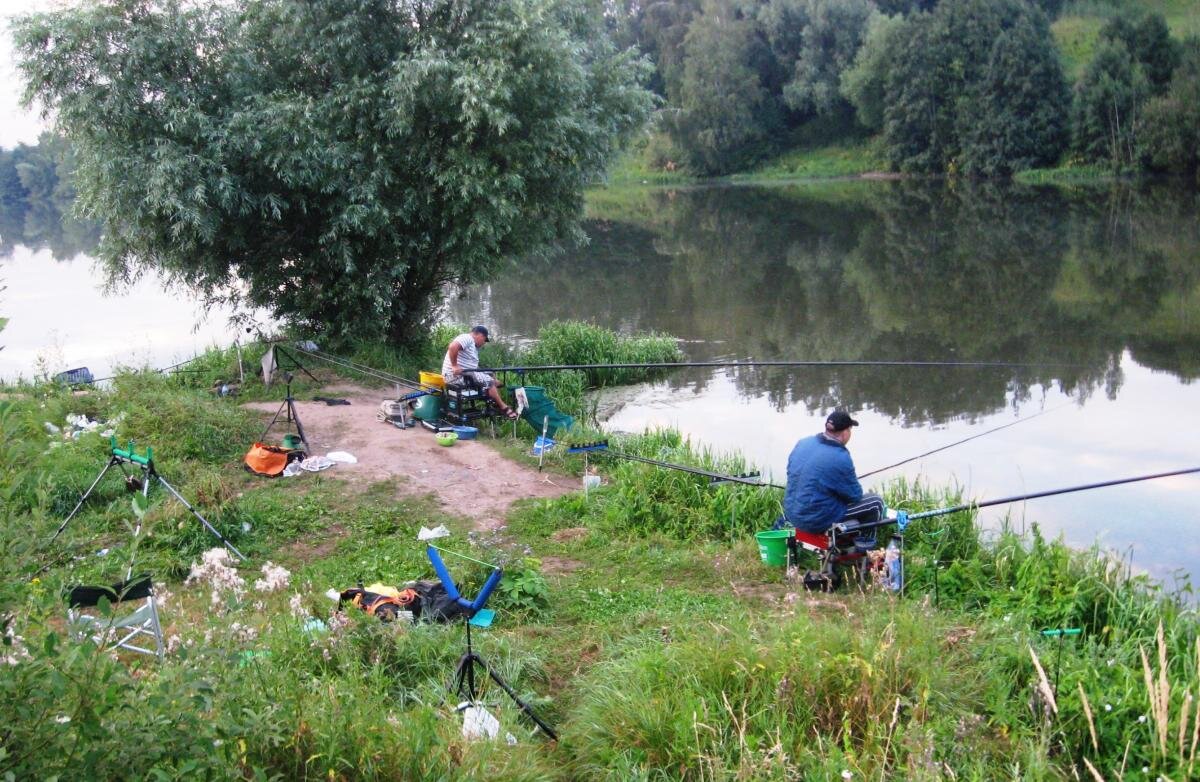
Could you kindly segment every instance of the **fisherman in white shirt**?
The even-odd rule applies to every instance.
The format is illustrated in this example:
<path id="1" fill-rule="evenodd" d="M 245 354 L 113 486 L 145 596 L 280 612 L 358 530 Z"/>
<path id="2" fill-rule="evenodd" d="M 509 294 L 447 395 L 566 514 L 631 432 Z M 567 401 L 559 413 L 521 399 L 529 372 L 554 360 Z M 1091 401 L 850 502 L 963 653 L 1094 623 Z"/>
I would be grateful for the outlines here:
<path id="1" fill-rule="evenodd" d="M 487 394 L 499 408 L 503 414 L 512 419 L 517 418 L 517 413 L 505 403 L 499 392 L 500 385 L 493 376 L 483 372 L 475 371 L 479 366 L 479 349 L 490 340 L 488 329 L 482 325 L 477 325 L 468 332 L 459 335 L 450 342 L 442 364 L 442 376 L 448 386 L 466 386 L 475 388 Z"/>

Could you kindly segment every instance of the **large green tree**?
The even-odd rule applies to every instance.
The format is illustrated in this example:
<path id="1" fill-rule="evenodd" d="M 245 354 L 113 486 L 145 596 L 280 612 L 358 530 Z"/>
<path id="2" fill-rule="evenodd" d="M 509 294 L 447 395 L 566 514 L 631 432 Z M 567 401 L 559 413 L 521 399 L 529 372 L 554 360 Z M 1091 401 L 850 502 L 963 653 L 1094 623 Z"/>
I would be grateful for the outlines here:
<path id="1" fill-rule="evenodd" d="M 1200 179 L 1200 38 L 1192 37 L 1181 47 L 1181 59 L 1164 95 L 1149 100 L 1144 112 L 1139 141 L 1145 161 L 1153 169 L 1191 175 Z"/>
<path id="2" fill-rule="evenodd" d="M 942 0 L 931 13 L 912 15 L 900 23 L 879 23 L 868 33 L 867 42 L 842 85 L 863 120 L 871 124 L 880 120 L 885 151 L 894 165 L 903 170 L 923 172 L 960 172 L 976 175 L 992 175 L 1056 160 L 1066 139 L 1061 124 L 1069 98 L 1047 20 L 1042 10 L 1021 0 Z"/>
<path id="3" fill-rule="evenodd" d="M 763 81 L 763 63 L 771 58 L 753 18 L 743 12 L 739 3 L 728 0 L 707 0 L 700 15 L 693 19 L 684 42 L 684 57 L 676 109 L 664 112 L 665 124 L 694 170 L 706 174 L 725 174 L 746 165 L 762 154 L 782 122 L 774 97 Z"/>
<path id="4" fill-rule="evenodd" d="M 1138 144 L 1137 135 L 1143 109 L 1150 92 L 1150 85 L 1141 66 L 1134 60 L 1125 45 L 1119 41 L 1108 40 L 1101 43 L 1075 88 L 1071 119 L 1074 150 L 1082 159 L 1108 163 L 1119 168 L 1131 168 L 1136 165 Z"/>
<path id="5" fill-rule="evenodd" d="M 164 0 L 108 0 L 65 11 L 24 17 L 14 27 L 28 98 L 46 107 L 77 151 L 77 185 L 83 209 L 104 221 L 101 255 L 118 275 L 158 267 L 215 299 L 261 306 L 314 333 L 404 338 L 427 320 L 444 284 L 480 280 L 504 261 L 574 234 L 584 186 L 599 176 L 621 140 L 645 120 L 652 96 L 638 85 L 646 68 L 635 55 L 615 50 L 605 32 L 600 3 L 583 0 L 258 0 L 223 4 Z"/>
<path id="6" fill-rule="evenodd" d="M 829 115 L 845 105 L 840 89 L 842 75 L 849 68 L 863 43 L 871 18 L 880 14 L 870 0 L 806 0 L 802 5 L 805 10 L 806 22 L 802 29 L 802 40 L 795 62 L 791 80 L 784 86 L 783 97 L 788 106 L 804 114 Z"/>

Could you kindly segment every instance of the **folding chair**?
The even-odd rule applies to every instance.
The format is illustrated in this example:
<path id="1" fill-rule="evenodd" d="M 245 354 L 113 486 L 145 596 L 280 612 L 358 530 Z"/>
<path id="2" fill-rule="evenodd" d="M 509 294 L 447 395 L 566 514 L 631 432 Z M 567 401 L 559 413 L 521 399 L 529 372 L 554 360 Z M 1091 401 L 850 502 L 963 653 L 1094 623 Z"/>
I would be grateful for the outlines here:
<path id="1" fill-rule="evenodd" d="M 100 647 L 121 648 L 144 654 L 153 654 L 161 660 L 164 652 L 162 633 L 150 575 L 142 575 L 110 586 L 77 586 L 68 592 L 68 618 L 72 631 L 80 638 L 86 635 L 99 635 Z M 107 599 L 114 609 L 123 604 L 141 600 L 141 605 L 132 613 L 119 617 L 115 611 L 107 617 L 85 609 L 96 609 L 101 599 Z M 136 644 L 142 642 L 141 635 L 155 639 L 153 650 Z M 114 638 L 118 639 L 113 644 L 109 641 Z"/>

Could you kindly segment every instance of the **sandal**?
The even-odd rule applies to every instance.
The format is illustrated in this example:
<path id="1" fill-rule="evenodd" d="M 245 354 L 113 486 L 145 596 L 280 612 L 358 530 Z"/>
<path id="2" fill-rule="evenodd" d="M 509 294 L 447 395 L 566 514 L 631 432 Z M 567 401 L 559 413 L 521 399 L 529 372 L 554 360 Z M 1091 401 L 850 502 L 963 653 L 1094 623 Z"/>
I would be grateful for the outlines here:
<path id="1" fill-rule="evenodd" d="M 512 407 L 506 406 L 501 411 L 506 418 L 510 420 L 515 420 L 520 416 Z"/>

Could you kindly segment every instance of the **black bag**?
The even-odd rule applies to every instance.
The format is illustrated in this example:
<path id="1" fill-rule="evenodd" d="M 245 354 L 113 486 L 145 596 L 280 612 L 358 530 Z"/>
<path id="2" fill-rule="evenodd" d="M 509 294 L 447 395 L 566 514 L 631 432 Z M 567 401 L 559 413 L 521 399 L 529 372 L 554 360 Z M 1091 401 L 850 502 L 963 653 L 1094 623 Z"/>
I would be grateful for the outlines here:
<path id="1" fill-rule="evenodd" d="M 443 584 L 439 581 L 416 581 L 411 588 L 415 590 L 421 600 L 421 617 L 427 621 L 450 622 L 464 616 L 468 617 L 473 613 L 468 609 L 463 607 L 449 596 Z"/>

